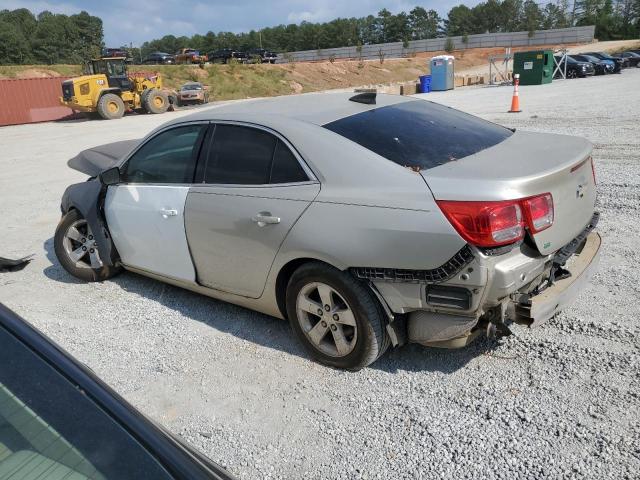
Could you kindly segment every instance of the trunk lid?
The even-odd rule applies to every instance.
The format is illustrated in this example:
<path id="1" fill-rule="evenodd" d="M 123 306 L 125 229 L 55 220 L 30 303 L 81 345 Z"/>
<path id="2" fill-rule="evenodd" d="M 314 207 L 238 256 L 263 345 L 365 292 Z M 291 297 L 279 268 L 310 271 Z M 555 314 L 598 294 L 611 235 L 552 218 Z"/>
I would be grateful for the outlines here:
<path id="1" fill-rule="evenodd" d="M 553 253 L 568 243 L 580 233 L 590 221 L 594 210 L 596 191 L 590 159 L 592 144 L 584 138 L 571 136 L 518 131 L 501 143 L 464 158 L 420 172 L 437 200 L 479 201 L 509 200 L 533 196 L 549 192 L 553 195 L 554 221 L 552 226 L 532 236 L 538 249 L 544 255 Z"/>

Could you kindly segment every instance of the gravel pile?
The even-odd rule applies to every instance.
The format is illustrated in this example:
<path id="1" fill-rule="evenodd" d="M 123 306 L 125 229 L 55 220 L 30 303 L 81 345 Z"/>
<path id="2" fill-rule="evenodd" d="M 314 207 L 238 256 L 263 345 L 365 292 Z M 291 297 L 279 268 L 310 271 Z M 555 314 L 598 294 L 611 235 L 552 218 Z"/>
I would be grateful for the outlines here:
<path id="1" fill-rule="evenodd" d="M 0 275 L 0 299 L 46 332 L 94 370 L 135 405 L 242 478 L 368 479 L 461 478 L 467 479 L 638 478 L 640 470 L 640 288 L 634 272 L 640 262 L 640 89 L 640 70 L 627 70 L 620 75 L 558 82 L 546 86 L 520 87 L 522 114 L 505 114 L 510 102 L 511 88 L 467 88 L 450 92 L 429 94 L 429 98 L 513 127 L 586 136 L 594 143 L 601 217 L 599 229 L 604 239 L 600 270 L 573 306 L 540 329 L 513 328 L 514 335 L 498 342 L 481 341 L 461 351 L 444 351 L 412 345 L 393 351 L 371 367 L 355 374 L 337 371 L 309 362 L 284 322 L 127 273 L 103 284 L 82 284 L 71 279 L 53 259 L 51 239 L 59 214 L 58 205 L 63 187 L 82 178 L 65 167 L 64 162 L 83 147 L 141 136 L 160 120 L 151 117 L 127 118 L 114 122 L 44 124 L 1 129 L 0 178 L 6 228 L 0 241 L 0 255 L 13 256 L 36 252 L 38 257 L 24 271 Z"/>

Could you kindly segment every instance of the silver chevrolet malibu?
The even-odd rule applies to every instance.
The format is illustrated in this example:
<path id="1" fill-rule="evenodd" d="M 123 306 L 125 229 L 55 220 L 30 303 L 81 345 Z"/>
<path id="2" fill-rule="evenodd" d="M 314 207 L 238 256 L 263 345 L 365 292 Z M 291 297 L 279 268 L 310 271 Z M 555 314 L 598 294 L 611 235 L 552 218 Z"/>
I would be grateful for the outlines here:
<path id="1" fill-rule="evenodd" d="M 358 94 L 313 94 L 244 102 L 210 109 L 166 123 L 142 140 L 118 142 L 84 151 L 70 161 L 70 166 L 91 176 L 88 181 L 68 187 L 62 199 L 62 217 L 55 234 L 55 251 L 62 266 L 73 275 L 87 281 L 106 280 L 124 269 L 287 320 L 312 357 L 327 365 L 354 370 L 372 363 L 390 347 L 412 342 L 446 348 L 466 346 L 479 335 L 508 335 L 510 323 L 541 324 L 570 302 L 583 286 L 596 266 L 602 239 L 594 230 L 599 215 L 594 212 L 596 190 L 590 142 L 578 137 L 516 131 L 423 99 L 362 93 Z"/>

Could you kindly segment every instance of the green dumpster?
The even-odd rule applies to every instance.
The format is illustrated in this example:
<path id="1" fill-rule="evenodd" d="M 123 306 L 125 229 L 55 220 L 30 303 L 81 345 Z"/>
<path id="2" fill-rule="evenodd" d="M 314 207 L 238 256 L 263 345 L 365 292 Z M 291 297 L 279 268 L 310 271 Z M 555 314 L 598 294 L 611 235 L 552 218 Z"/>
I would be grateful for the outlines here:
<path id="1" fill-rule="evenodd" d="M 554 63 L 552 50 L 538 50 L 536 51 L 526 51 L 514 53 L 513 64 L 513 74 L 520 74 L 520 85 L 538 85 L 552 82 Z"/>

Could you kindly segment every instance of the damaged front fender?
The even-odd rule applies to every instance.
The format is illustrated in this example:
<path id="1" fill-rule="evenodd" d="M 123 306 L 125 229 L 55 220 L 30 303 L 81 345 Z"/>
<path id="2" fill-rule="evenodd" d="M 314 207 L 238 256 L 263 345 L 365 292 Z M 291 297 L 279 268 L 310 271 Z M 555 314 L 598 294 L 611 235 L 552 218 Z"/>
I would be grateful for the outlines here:
<path id="1" fill-rule="evenodd" d="M 103 212 L 104 200 L 107 187 L 101 183 L 98 179 L 93 178 L 85 182 L 72 185 L 67 188 L 63 195 L 62 200 L 61 207 L 63 215 L 74 209 L 78 210 L 86 220 L 94 235 L 100 254 L 100 258 L 105 266 L 113 266 L 118 262 L 119 258 L 116 248 L 111 239 Z"/>

